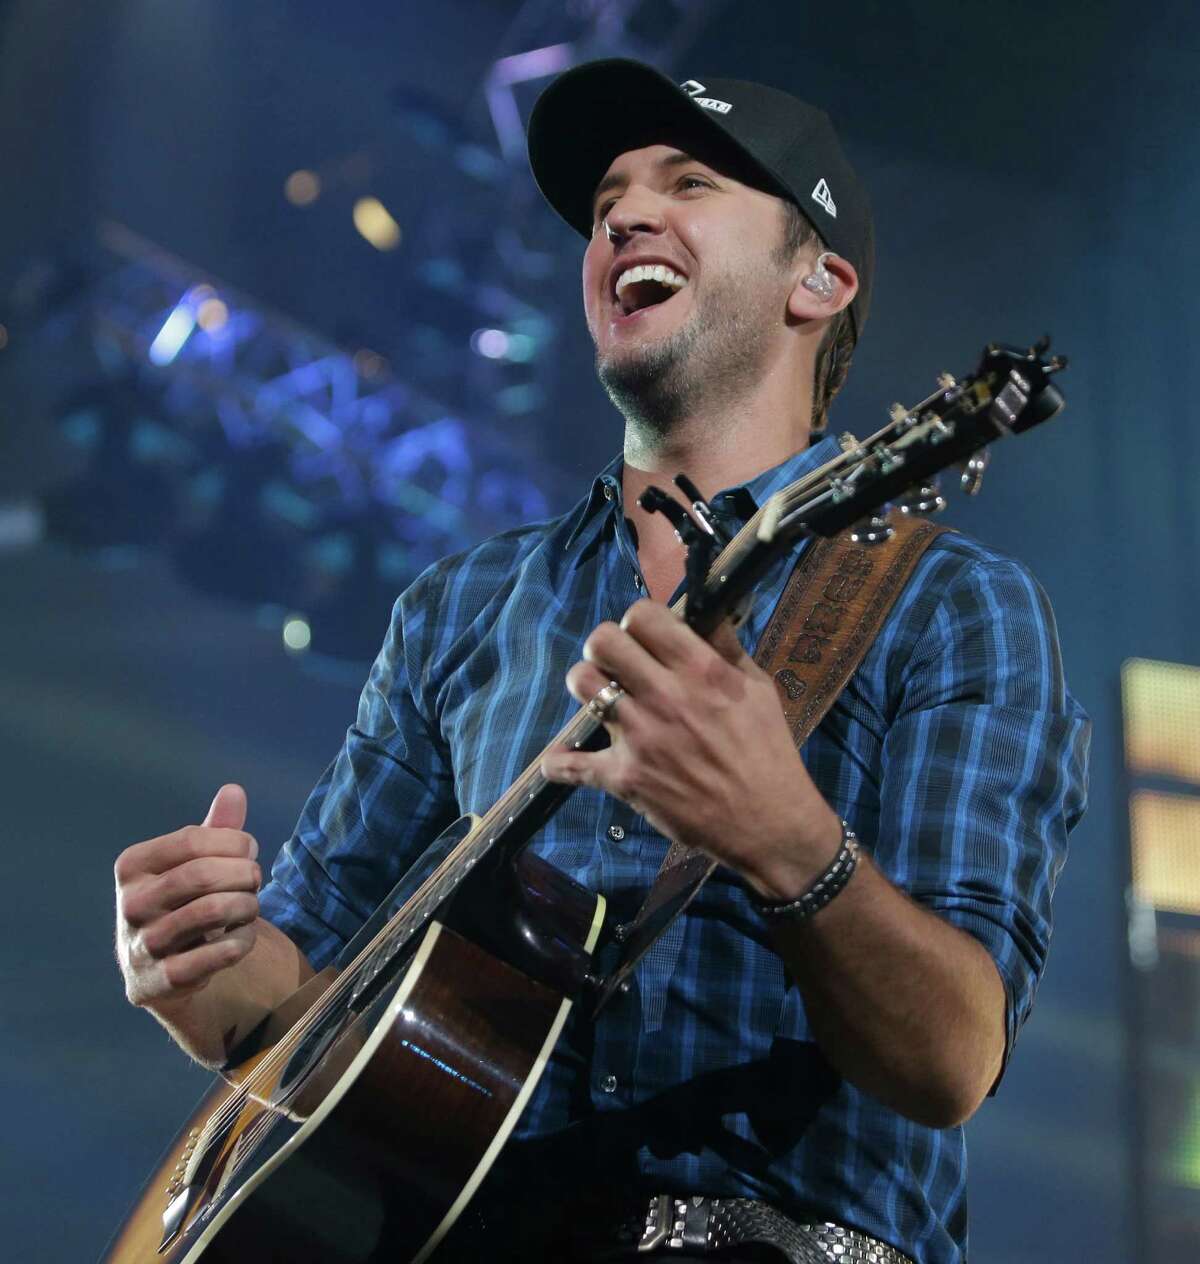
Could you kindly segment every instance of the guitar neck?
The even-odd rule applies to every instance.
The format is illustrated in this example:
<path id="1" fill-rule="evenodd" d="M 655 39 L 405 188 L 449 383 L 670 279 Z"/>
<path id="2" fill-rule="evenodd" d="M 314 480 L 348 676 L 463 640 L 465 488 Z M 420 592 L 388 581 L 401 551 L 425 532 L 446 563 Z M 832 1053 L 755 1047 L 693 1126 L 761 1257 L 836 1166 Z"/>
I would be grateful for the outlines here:
<path id="1" fill-rule="evenodd" d="M 549 782 L 539 771 L 544 754 L 564 746 L 583 751 L 602 750 L 610 741 L 602 721 L 586 707 L 581 707 L 549 743 L 355 958 L 357 964 L 386 944 L 391 951 L 398 950 L 485 858 L 497 852 L 510 859 L 543 827 L 575 790 L 573 786 Z M 689 616 L 687 597 L 681 597 L 672 609 L 707 638 L 725 617 L 743 601 L 779 553 L 765 546 L 759 535 L 771 517 L 766 506 L 758 510 L 716 557 L 709 569 L 702 614 Z M 850 458 L 842 451 L 831 460 L 786 488 L 785 495 L 798 503 L 827 487 Z"/>

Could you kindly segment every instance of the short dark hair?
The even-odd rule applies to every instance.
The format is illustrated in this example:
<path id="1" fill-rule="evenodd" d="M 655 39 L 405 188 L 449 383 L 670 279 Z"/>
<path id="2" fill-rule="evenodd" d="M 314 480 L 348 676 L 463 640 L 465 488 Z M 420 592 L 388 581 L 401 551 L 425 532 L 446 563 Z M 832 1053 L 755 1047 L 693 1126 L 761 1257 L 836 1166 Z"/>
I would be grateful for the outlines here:
<path id="1" fill-rule="evenodd" d="M 855 346 L 854 328 L 848 308 L 842 308 L 830 321 L 818 349 L 815 363 L 812 406 L 812 428 L 814 432 L 826 429 L 828 421 L 828 408 L 846 380 Z M 815 228 L 793 201 L 783 198 L 782 202 L 784 221 L 783 238 L 779 251 L 780 259 L 790 262 L 801 249 L 814 244 L 821 253 L 828 248 Z"/>

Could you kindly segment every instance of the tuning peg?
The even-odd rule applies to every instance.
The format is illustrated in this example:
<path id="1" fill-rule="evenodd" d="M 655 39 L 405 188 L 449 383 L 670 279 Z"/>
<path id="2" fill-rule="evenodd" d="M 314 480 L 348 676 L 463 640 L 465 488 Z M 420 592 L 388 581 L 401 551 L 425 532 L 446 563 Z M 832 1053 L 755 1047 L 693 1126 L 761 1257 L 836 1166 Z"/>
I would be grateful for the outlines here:
<path id="1" fill-rule="evenodd" d="M 905 406 L 898 402 L 891 404 L 889 411 L 889 415 L 891 420 L 896 423 L 904 421 L 909 415 L 909 411 Z"/>
<path id="2" fill-rule="evenodd" d="M 943 372 L 937 378 L 937 384 L 943 390 L 950 390 L 957 386 L 957 380 L 953 375 L 947 372 Z"/>
<path id="3" fill-rule="evenodd" d="M 964 493 L 971 496 L 977 495 L 981 487 L 984 474 L 990 459 L 990 454 L 986 449 L 976 453 L 961 465 L 961 488 Z"/>
<path id="4" fill-rule="evenodd" d="M 913 489 L 909 494 L 895 502 L 896 506 L 902 513 L 927 515 L 939 513 L 946 509 L 947 501 L 941 494 L 937 484 L 937 480 L 933 479 L 928 483 Z"/>
<path id="5" fill-rule="evenodd" d="M 853 542 L 871 545 L 881 543 L 891 538 L 894 533 L 894 529 L 885 516 L 874 515 L 855 524 L 850 533 L 850 537 Z"/>

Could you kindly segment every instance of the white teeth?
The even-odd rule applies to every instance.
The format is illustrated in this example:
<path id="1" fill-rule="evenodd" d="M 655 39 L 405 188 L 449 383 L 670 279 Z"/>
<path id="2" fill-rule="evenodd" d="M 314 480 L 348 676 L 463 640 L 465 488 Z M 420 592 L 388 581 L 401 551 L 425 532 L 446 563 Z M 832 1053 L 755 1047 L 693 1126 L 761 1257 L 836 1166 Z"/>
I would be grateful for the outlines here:
<path id="1" fill-rule="evenodd" d="M 688 282 L 688 278 L 681 274 L 677 274 L 670 268 L 664 265 L 640 265 L 626 270 L 617 278 L 614 292 L 619 296 L 627 285 L 646 280 L 652 280 L 666 285 L 677 290 L 683 288 Z"/>

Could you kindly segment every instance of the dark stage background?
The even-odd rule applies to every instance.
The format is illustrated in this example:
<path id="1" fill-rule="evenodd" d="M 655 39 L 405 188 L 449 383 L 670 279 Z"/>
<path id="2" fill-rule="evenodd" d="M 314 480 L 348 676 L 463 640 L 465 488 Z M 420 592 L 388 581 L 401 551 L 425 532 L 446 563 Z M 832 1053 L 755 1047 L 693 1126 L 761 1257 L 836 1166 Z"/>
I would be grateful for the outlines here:
<path id="1" fill-rule="evenodd" d="M 152 1160 L 205 1083 L 146 1016 L 127 1008 L 112 957 L 111 861 L 124 845 L 199 820 L 223 780 L 248 786 L 251 826 L 269 857 L 288 834 L 307 791 L 337 747 L 397 587 L 427 558 L 522 516 L 568 505 L 619 442 L 619 423 L 594 382 L 578 301 L 579 242 L 540 205 L 519 153 L 521 121 L 547 73 L 586 56 L 633 51 L 683 79 L 712 73 L 772 81 L 830 109 L 872 193 L 880 236 L 873 318 L 833 424 L 865 434 L 893 401 L 925 396 L 938 370 L 967 371 L 985 340 L 1029 341 L 1047 329 L 1070 359 L 1065 416 L 997 454 L 979 501 L 953 500 L 949 520 L 1032 563 L 1056 606 L 1070 683 L 1094 719 L 1092 803 L 1060 886 L 1050 968 L 1002 1089 L 970 1125 L 974 1262 L 1168 1260 L 1139 1246 L 1138 1121 L 1128 1054 L 1127 833 L 1117 678 L 1129 655 L 1199 664 L 1200 440 L 1193 416 L 1200 168 L 1194 81 L 1200 12 L 1194 5 L 1027 3 L 529 3 L 450 0 L 438 6 L 298 2 L 9 0 L 0 15 L 0 765 L 5 944 L 0 1072 L 8 1116 L 0 1172 L 0 1249 L 8 1260 L 81 1260 L 96 1256 Z"/>

